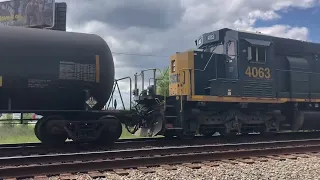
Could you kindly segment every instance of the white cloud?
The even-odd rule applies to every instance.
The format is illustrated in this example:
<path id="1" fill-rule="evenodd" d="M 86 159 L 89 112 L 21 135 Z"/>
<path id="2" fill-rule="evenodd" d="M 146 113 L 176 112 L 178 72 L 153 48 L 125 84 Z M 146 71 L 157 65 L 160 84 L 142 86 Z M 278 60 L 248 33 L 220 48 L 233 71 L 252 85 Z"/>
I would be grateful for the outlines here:
<path id="1" fill-rule="evenodd" d="M 308 36 L 307 38 L 308 32 L 308 28 L 304 27 L 293 27 L 286 25 L 273 25 L 275 26 L 268 27 L 264 27 L 254 28 L 254 30 L 259 31 L 259 32 L 275 36 L 280 37 L 295 39 L 302 40 L 308 40 Z"/>

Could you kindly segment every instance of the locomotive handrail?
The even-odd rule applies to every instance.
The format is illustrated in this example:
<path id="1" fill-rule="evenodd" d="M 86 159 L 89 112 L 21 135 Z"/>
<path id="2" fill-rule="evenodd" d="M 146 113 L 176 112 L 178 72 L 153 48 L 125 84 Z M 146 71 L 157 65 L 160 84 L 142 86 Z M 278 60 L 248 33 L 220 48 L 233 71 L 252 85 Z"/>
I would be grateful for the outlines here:
<path id="1" fill-rule="evenodd" d="M 315 74 L 320 74 L 320 73 L 316 72 L 308 71 L 300 71 L 292 70 L 280 69 L 276 69 L 276 71 L 280 71 L 289 72 L 297 72 L 302 73 Z"/>
<path id="2" fill-rule="evenodd" d="M 236 81 L 234 80 L 238 81 L 240 79 L 236 78 L 238 79 L 224 78 L 213 78 L 215 79 L 211 79 L 207 81 L 221 80 Z"/>
<path id="3" fill-rule="evenodd" d="M 137 73 L 136 72 L 134 76 L 135 78 L 135 86 L 134 90 L 135 92 L 138 88 L 137 87 L 137 76 L 141 76 L 142 80 L 142 86 L 141 84 L 142 89 L 141 89 L 143 92 L 144 88 L 144 72 L 149 71 L 153 70 L 151 71 L 153 71 L 154 87 L 154 92 L 156 92 L 156 71 L 159 71 L 161 74 L 161 70 L 157 68 L 150 68 L 142 70 L 141 70 L 139 74 Z"/>
<path id="4" fill-rule="evenodd" d="M 218 46 L 214 46 L 214 47 L 211 52 L 212 54 L 211 55 L 204 68 L 202 69 L 193 69 L 196 70 L 201 71 L 205 71 L 208 65 L 211 61 L 212 58 L 215 53 L 212 53 L 217 47 Z"/>

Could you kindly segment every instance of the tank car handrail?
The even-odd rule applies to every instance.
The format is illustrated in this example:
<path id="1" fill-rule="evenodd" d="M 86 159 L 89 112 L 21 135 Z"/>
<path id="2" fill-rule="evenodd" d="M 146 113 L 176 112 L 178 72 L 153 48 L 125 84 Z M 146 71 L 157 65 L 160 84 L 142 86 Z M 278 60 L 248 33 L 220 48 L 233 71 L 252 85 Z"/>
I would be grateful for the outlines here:
<path id="1" fill-rule="evenodd" d="M 125 77 L 117 79 L 114 80 L 115 83 L 113 88 L 112 91 L 108 104 L 107 108 L 109 108 L 110 104 L 111 100 L 112 101 L 114 93 L 116 87 L 116 85 L 120 96 L 120 97 L 122 104 L 122 105 L 125 111 L 125 108 L 121 92 L 119 87 L 118 82 L 119 81 L 127 79 L 129 79 L 129 90 L 130 88 L 129 93 L 130 94 L 129 97 L 130 101 L 129 110 L 133 109 L 132 108 L 132 93 L 131 95 L 132 87 L 132 81 L 131 77 L 127 76 L 128 77 Z"/>

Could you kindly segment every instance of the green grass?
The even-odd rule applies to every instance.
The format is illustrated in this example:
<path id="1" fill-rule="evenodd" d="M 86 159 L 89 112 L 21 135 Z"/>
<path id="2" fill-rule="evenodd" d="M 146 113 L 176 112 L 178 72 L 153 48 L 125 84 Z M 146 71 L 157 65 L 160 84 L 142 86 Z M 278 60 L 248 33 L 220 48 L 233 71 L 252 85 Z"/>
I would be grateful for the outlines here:
<path id="1" fill-rule="evenodd" d="M 36 137 L 34 134 L 34 124 L 25 125 L 19 124 L 10 125 L 8 124 L 0 124 L 0 144 L 10 144 L 23 143 L 27 143 L 40 142 Z M 140 138 L 131 134 L 126 130 L 124 126 L 123 127 L 123 131 L 121 136 L 120 139 Z"/>
<path id="2" fill-rule="evenodd" d="M 34 134 L 34 129 L 33 131 L 34 126 L 33 124 L 31 125 L 23 125 L 17 124 L 13 125 L 9 124 L 1 124 L 0 127 L 0 144 L 5 144 L 20 143 L 35 142 L 39 142 L 39 141 Z"/>

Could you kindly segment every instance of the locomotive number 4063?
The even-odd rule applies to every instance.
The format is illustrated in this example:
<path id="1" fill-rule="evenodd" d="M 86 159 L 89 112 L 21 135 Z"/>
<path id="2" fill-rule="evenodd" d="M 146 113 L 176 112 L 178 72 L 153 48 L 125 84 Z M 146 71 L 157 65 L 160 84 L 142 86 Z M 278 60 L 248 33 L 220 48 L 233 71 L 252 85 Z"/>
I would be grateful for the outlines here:
<path id="1" fill-rule="evenodd" d="M 248 66 L 245 72 L 246 75 L 253 78 L 264 78 L 269 79 L 271 76 L 270 69 L 268 68 L 258 67 L 254 67 Z"/>

